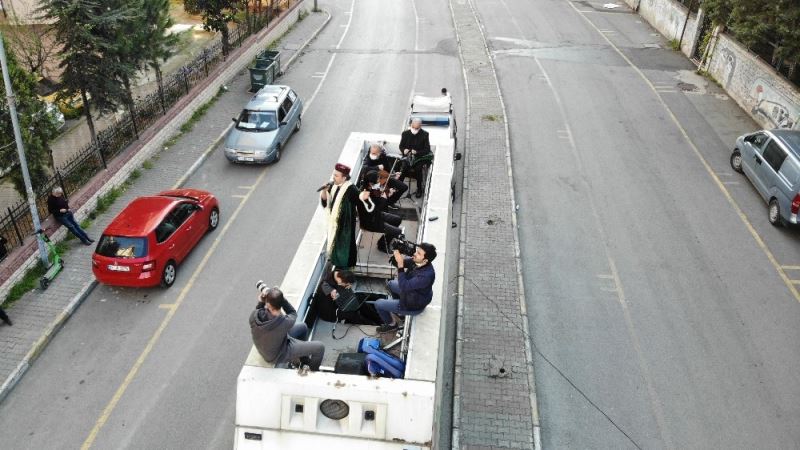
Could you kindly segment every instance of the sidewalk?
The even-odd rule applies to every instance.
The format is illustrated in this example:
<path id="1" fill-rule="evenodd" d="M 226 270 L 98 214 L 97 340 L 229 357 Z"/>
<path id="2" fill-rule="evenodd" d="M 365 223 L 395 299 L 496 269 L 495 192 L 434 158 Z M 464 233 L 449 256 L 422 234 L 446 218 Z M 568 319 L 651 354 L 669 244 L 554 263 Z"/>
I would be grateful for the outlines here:
<path id="1" fill-rule="evenodd" d="M 72 240 L 68 251 L 63 255 L 66 266 L 46 291 L 35 290 L 28 293 L 7 311 L 13 322 L 13 326 L 0 325 L 0 402 L 8 394 L 55 334 L 96 285 L 90 263 L 93 247 L 84 246 L 76 240 Z M 246 70 L 237 75 L 229 84 L 229 90 L 218 99 L 191 131 L 185 134 L 170 148 L 157 154 L 157 160 L 152 169 L 140 169 L 141 175 L 111 207 L 106 213 L 98 216 L 87 233 L 96 239 L 108 223 L 134 198 L 171 188 L 189 177 L 185 175 L 190 166 L 196 168 L 200 164 L 193 164 L 215 147 L 230 122 L 229 117 L 236 115 L 251 96 L 249 90 L 249 75 Z M 311 13 L 292 28 L 280 41 L 279 46 L 286 70 L 305 47 L 326 25 L 330 17 L 326 12 Z"/>
<path id="2" fill-rule="evenodd" d="M 494 69 L 478 19 L 469 2 L 451 0 L 452 16 L 458 39 L 468 96 L 463 201 L 461 223 L 457 328 L 453 410 L 454 408 L 452 447 L 456 449 L 499 449 L 512 448 L 539 449 L 538 416 L 535 394 L 534 373 L 520 263 L 516 213 L 510 166 L 510 151 L 505 109 Z M 483 120 L 487 117 L 499 117 L 503 120 Z"/>

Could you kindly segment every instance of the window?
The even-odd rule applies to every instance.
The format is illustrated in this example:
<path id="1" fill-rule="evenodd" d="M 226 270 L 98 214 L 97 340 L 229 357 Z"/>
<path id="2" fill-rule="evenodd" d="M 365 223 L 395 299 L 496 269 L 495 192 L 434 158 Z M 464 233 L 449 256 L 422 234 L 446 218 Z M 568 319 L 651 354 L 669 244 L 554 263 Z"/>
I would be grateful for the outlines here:
<path id="1" fill-rule="evenodd" d="M 289 90 L 288 95 L 288 97 L 291 101 L 293 103 L 296 101 L 297 97 L 293 90 Z"/>
<path id="2" fill-rule="evenodd" d="M 249 131 L 272 131 L 276 129 L 278 122 L 274 111 L 265 111 L 243 110 L 240 115 L 236 125 L 237 129 Z"/>
<path id="3" fill-rule="evenodd" d="M 777 172 L 780 168 L 787 156 L 786 152 L 772 139 L 767 145 L 763 153 L 763 157 L 770 166 Z"/>
<path id="4" fill-rule="evenodd" d="M 156 228 L 155 233 L 157 242 L 161 243 L 165 241 L 175 233 L 177 226 L 173 222 L 173 218 L 170 213 Z"/>
<path id="5" fill-rule="evenodd" d="M 287 96 L 287 97 L 284 101 L 281 106 L 282 112 L 283 110 L 284 115 L 288 115 L 293 105 L 293 103 L 291 99 Z"/>
<path id="6" fill-rule="evenodd" d="M 172 222 L 176 227 L 180 227 L 197 208 L 195 204 L 191 203 L 182 203 L 175 207 L 171 213 L 172 218 Z"/>
<path id="7" fill-rule="evenodd" d="M 103 256 L 121 258 L 137 258 L 147 256 L 147 239 L 143 237 L 135 237 L 113 236 L 103 235 L 100 240 L 96 252 Z"/>
<path id="8" fill-rule="evenodd" d="M 791 159 L 786 159 L 780 169 L 780 172 L 786 179 L 790 184 L 795 185 L 800 179 L 800 167 Z"/>
<path id="9" fill-rule="evenodd" d="M 764 143 L 768 138 L 767 134 L 761 133 L 756 133 L 745 138 L 744 141 L 749 142 L 756 147 L 762 148 Z"/>

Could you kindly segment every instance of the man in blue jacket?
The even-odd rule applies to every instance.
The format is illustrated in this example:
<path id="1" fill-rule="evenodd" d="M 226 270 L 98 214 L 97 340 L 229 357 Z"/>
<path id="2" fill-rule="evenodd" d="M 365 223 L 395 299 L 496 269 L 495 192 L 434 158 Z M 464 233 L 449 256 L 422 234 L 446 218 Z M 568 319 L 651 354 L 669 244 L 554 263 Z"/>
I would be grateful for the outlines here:
<path id="1" fill-rule="evenodd" d="M 376 330 L 381 333 L 395 331 L 399 326 L 393 314 L 408 316 L 419 315 L 431 301 L 433 293 L 432 288 L 435 278 L 435 271 L 431 264 L 436 256 L 436 249 L 432 244 L 419 243 L 412 257 L 404 257 L 399 251 L 395 250 L 393 255 L 398 267 L 397 279 L 389 281 L 388 286 L 394 298 L 380 299 L 375 304 L 376 309 L 384 323 Z"/>

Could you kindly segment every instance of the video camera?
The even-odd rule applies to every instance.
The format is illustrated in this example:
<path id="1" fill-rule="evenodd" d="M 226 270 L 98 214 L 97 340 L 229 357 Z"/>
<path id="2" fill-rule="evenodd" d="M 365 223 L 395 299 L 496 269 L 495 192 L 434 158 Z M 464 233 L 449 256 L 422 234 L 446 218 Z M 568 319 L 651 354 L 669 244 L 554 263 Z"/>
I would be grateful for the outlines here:
<path id="1" fill-rule="evenodd" d="M 413 256 L 416 250 L 417 244 L 406 239 L 404 235 L 400 234 L 399 236 L 391 240 L 389 244 L 389 248 L 391 252 L 398 250 L 402 254 L 408 256 Z"/>

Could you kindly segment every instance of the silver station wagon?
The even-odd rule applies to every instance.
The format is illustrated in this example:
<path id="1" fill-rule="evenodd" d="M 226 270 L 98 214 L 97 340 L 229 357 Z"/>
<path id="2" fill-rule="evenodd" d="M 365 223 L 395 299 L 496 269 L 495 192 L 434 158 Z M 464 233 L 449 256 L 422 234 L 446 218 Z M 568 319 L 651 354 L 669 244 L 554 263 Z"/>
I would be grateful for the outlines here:
<path id="1" fill-rule="evenodd" d="M 747 176 L 768 205 L 768 218 L 770 223 L 776 226 L 785 225 L 797 225 L 800 208 L 800 151 L 800 131 L 796 130 L 777 129 L 775 130 L 764 130 L 741 136 L 736 140 L 736 146 L 731 155 L 730 162 L 733 169 Z"/>
<path id="2" fill-rule="evenodd" d="M 233 118 L 235 125 L 226 136 L 224 148 L 224 154 L 229 161 L 237 163 L 256 164 L 261 164 L 279 161 L 283 150 L 290 136 L 301 128 L 302 102 L 298 95 L 288 86 L 276 85 L 267 85 L 258 91 L 251 99 L 237 118 Z"/>

